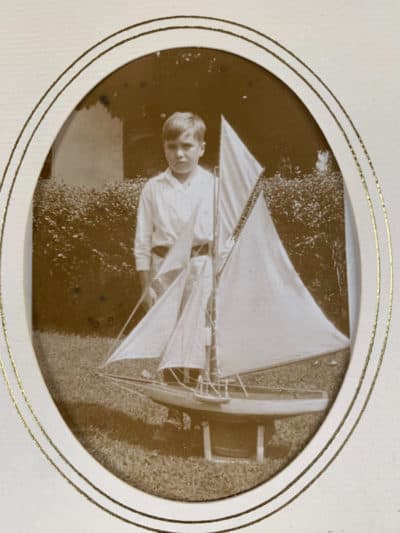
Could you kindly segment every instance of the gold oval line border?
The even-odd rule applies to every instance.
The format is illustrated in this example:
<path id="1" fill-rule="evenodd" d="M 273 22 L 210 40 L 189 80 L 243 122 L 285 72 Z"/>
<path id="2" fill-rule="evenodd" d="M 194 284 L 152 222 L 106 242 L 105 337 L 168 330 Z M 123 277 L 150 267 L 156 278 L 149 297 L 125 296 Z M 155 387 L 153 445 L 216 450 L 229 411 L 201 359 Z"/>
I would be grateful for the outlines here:
<path id="1" fill-rule="evenodd" d="M 164 28 L 167 29 L 176 29 L 174 28 Z M 317 460 L 318 458 L 320 456 L 317 456 Z M 204 29 L 208 29 L 210 28 L 206 28 Z M 203 29 L 205 28 L 200 28 Z M 265 501 L 264 504 L 266 503 Z M 120 42 L 119 44 L 121 44 Z M 138 36 L 137 35 L 137 37 L 138 37 Z M 106 52 L 107 52 L 107 51 L 106 50 Z M 79 73 L 78 72 L 78 74 L 79 74 Z M 57 94 L 57 96 L 58 96 L 58 95 Z M 343 133 L 344 133 L 344 132 L 343 131 Z M 33 135 L 32 134 L 32 136 L 33 136 Z M 17 171 L 18 173 L 18 170 Z M 47 436 L 47 435 L 46 434 L 46 436 Z M 297 478 L 296 477 L 296 479 L 297 479 Z M 250 490 L 251 490 L 251 489 L 250 488 Z M 275 495 L 275 497 L 276 497 L 276 496 Z"/>
<path id="2" fill-rule="evenodd" d="M 210 17 L 191 17 L 187 16 L 181 17 L 176 16 L 150 20 L 131 26 L 113 34 L 90 48 L 84 53 L 67 69 L 57 79 L 42 97 L 28 118 L 15 143 L 3 176 L 3 182 L 6 175 L 14 153 L 26 127 L 37 109 L 50 91 L 65 74 L 73 66 L 90 51 L 114 36 L 135 27 L 163 20 L 182 18 L 198 18 L 223 22 L 232 25 L 242 27 L 269 40 L 287 52 L 304 66 L 317 80 L 321 82 L 341 108 L 356 134 L 369 165 L 373 173 L 384 213 L 385 224 L 388 237 L 390 266 L 390 298 L 388 320 L 386 326 L 383 347 L 379 364 L 365 402 L 360 413 L 346 438 L 335 454 L 320 472 L 298 493 L 282 506 L 262 518 L 245 525 L 249 525 L 262 520 L 286 506 L 309 487 L 328 467 L 350 437 L 359 421 L 365 409 L 371 395 L 382 361 L 383 354 L 386 346 L 392 307 L 392 255 L 390 233 L 387 215 L 380 186 L 371 160 L 359 133 L 354 126 L 352 121 L 337 99 L 317 75 L 291 52 L 278 43 L 259 32 L 243 25 L 221 19 L 217 19 Z M 112 47 L 104 51 L 93 59 L 73 77 L 56 96 L 46 110 L 30 137 L 23 153 L 12 183 L 3 220 L 3 224 L 1 236 L 1 242 L 3 241 L 4 223 L 12 190 L 22 162 L 30 143 L 44 117 L 55 101 L 66 88 L 80 73 L 101 56 L 126 42 L 147 34 L 176 29 L 197 29 L 221 32 L 245 40 L 271 54 L 293 71 L 307 84 L 323 103 L 337 124 L 345 138 L 360 173 L 368 201 L 373 224 L 377 252 L 379 261 L 379 248 L 372 204 L 361 167 L 345 131 L 328 105 L 310 83 L 290 65 L 270 50 L 246 37 L 222 29 L 200 26 L 172 26 L 143 33 L 121 41 Z M 170 522 L 189 523 L 198 523 L 222 521 L 247 513 L 266 504 L 284 492 L 290 486 L 296 482 L 319 458 L 335 438 L 353 406 L 365 375 L 366 368 L 368 364 L 377 325 L 378 308 L 366 364 L 354 398 L 346 412 L 342 422 L 324 448 L 300 475 L 295 478 L 287 487 L 268 500 L 257 506 L 240 513 L 222 518 L 203 521 L 179 521 L 152 516 L 130 508 L 110 498 L 110 500 L 127 509 L 147 517 Z M 23 389 L 7 339 L 7 345 L 13 368 L 25 401 L 40 429 L 57 453 L 69 466 L 95 489 L 108 498 L 108 496 L 96 487 L 76 470 L 55 446 L 49 438 L 36 416 Z M 73 483 L 50 458 L 33 436 L 25 421 L 21 412 L 18 408 L 2 363 L 2 371 L 7 383 L 8 389 L 18 412 L 29 432 L 49 460 L 64 477 L 82 493 L 92 501 L 92 499 Z M 1 316 L 6 339 L 6 324 L 2 304 L 1 307 Z M 126 521 L 126 519 L 108 510 L 112 515 Z M 380 285 L 380 266 L 378 272 L 378 292 Z M 128 520 L 128 522 L 143 527 L 142 524 L 137 524 Z M 243 525 L 233 529 L 241 529 Z M 377 304 L 379 308 L 379 297 Z M 95 503 L 104 509 L 100 504 Z"/>
<path id="3" fill-rule="evenodd" d="M 164 28 L 167 29 L 176 29 L 174 28 Z M 208 29 L 210 28 L 205 28 L 207 29 Z M 204 28 L 200 28 L 203 29 L 204 29 Z M 119 44 L 121 44 L 120 42 Z M 50 105 L 49 107 L 51 107 Z M 137 35 L 137 37 L 138 37 L 138 36 Z M 107 51 L 106 50 L 106 52 L 107 52 Z M 96 59 L 96 58 L 95 57 L 95 59 Z M 78 72 L 78 74 L 79 74 L 79 73 Z M 57 96 L 58 96 L 58 95 L 57 94 Z M 51 103 L 51 105 L 52 105 L 52 104 Z M 344 133 L 344 132 L 343 131 L 343 133 Z M 33 136 L 33 135 L 32 134 L 32 136 Z M 17 171 L 18 173 L 18 170 Z M 318 459 L 318 456 L 317 457 Z M 297 478 L 296 477 L 296 479 L 297 479 Z M 250 490 L 251 490 L 251 489 L 250 488 Z M 276 496 L 275 495 L 275 497 L 276 497 Z M 265 503 L 266 503 L 266 502 L 265 501 Z"/>

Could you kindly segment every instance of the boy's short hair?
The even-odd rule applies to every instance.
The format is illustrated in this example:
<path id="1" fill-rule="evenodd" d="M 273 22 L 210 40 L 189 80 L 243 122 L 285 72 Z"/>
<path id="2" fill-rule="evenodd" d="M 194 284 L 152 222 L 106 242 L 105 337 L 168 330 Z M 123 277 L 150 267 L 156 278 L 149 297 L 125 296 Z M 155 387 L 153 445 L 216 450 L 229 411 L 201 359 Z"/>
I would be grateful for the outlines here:
<path id="1" fill-rule="evenodd" d="M 163 125 L 162 132 L 162 141 L 173 140 L 180 136 L 185 130 L 191 129 L 195 138 L 200 142 L 204 141 L 206 130 L 206 126 L 202 118 L 191 112 L 175 112 L 167 118 Z"/>

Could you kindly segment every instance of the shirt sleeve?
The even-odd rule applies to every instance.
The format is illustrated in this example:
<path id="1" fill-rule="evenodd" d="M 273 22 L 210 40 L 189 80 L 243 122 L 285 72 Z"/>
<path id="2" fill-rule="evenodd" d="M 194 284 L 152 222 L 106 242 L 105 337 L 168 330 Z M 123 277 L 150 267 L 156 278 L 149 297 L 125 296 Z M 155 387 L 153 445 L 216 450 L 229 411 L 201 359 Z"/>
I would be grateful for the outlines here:
<path id="1" fill-rule="evenodd" d="M 138 207 L 137 215 L 136 232 L 134 246 L 134 253 L 137 271 L 146 271 L 150 270 L 153 226 L 152 199 L 151 188 L 148 183 L 144 187 L 141 194 Z"/>

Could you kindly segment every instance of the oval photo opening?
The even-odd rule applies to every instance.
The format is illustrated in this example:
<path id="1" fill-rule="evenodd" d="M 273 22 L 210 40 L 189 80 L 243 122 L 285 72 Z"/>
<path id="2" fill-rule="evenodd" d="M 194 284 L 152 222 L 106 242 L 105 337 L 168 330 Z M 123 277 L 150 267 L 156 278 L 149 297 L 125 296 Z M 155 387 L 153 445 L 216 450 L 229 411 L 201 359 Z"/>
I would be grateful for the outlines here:
<path id="1" fill-rule="evenodd" d="M 230 53 L 206 48 L 179 48 L 160 51 L 130 62 L 101 81 L 74 109 L 52 145 L 36 186 L 33 208 L 32 317 L 35 351 L 47 386 L 68 427 L 90 454 L 113 474 L 138 489 L 165 498 L 183 501 L 209 501 L 236 495 L 267 481 L 289 464 L 309 442 L 325 418 L 341 386 L 350 359 L 350 339 L 354 334 L 358 304 L 354 281 L 354 227 L 339 167 L 320 128 L 297 96 L 276 77 L 254 63 Z"/>

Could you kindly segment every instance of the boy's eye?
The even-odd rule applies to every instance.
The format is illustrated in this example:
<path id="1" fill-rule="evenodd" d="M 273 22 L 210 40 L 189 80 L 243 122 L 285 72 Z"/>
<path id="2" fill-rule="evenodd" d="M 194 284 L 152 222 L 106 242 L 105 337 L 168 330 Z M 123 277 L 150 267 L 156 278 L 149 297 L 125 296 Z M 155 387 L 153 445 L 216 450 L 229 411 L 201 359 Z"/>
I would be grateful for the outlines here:
<path id="1" fill-rule="evenodd" d="M 166 144 L 167 149 L 172 150 L 177 150 L 179 147 L 177 144 L 169 143 Z M 190 149 L 193 145 L 192 143 L 183 143 L 183 144 L 179 146 L 183 149 L 186 150 Z"/>

